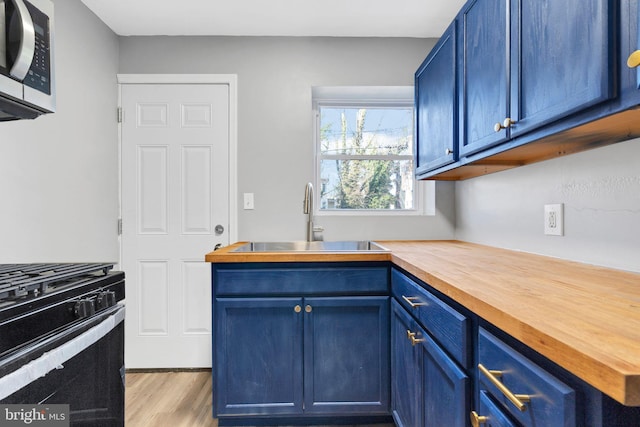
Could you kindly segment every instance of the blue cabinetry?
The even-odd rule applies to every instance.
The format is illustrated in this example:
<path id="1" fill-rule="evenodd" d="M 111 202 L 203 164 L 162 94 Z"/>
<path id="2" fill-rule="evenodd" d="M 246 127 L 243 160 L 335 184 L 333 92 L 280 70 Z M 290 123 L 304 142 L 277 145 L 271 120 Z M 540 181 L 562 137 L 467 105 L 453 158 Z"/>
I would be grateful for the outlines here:
<path id="1" fill-rule="evenodd" d="M 305 423 L 314 418 L 341 417 L 355 422 L 359 417 L 377 421 L 389 419 L 390 401 L 390 354 L 388 266 L 377 263 L 338 263 L 289 265 L 275 264 L 253 264 L 213 265 L 214 296 L 213 379 L 214 413 L 221 424 L 245 424 L 250 421 L 282 419 L 285 424 Z"/>
<path id="2" fill-rule="evenodd" d="M 444 34 L 417 71 L 415 76 L 416 132 L 419 143 L 416 147 L 416 174 L 420 175 L 453 162 L 457 160 L 458 142 L 456 59 L 456 22 L 454 21 Z"/>
<path id="3" fill-rule="evenodd" d="M 574 390 L 491 334 L 481 327 L 478 334 L 478 378 L 480 390 L 492 396 L 500 405 L 507 412 L 523 426 L 528 427 L 542 426 L 551 427 L 576 427 L 576 394 Z"/>
<path id="4" fill-rule="evenodd" d="M 443 93 L 443 83 L 456 88 L 458 113 L 451 118 L 458 123 L 457 131 L 450 133 L 451 121 L 417 116 L 417 177 L 422 178 L 447 179 L 463 179 L 510 168 L 628 139 L 640 135 L 640 115 L 631 111 L 640 101 L 637 91 L 637 81 L 630 87 L 626 62 L 627 55 L 637 48 L 637 0 L 570 0 L 559 2 L 544 0 L 468 0 L 443 38 L 450 41 L 452 28 L 457 28 L 457 47 L 450 49 L 456 54 L 456 84 L 440 77 L 416 82 L 416 107 L 418 111 L 429 99 Z M 456 140 L 459 144 L 451 150 L 453 156 L 443 157 L 443 144 Z M 434 62 L 443 53 L 443 47 L 439 45 L 426 59 Z"/>
<path id="5" fill-rule="evenodd" d="M 477 0 L 468 2 L 461 13 L 463 49 L 462 86 L 463 133 L 460 156 L 468 156 L 608 99 L 613 95 L 613 14 L 610 0 L 569 0 L 560 2 L 533 0 Z"/>
<path id="6" fill-rule="evenodd" d="M 411 307 L 427 307 L 433 304 L 443 304 L 435 296 L 420 288 L 413 281 L 407 282 L 407 277 L 395 270 L 392 274 L 392 283 L 394 298 L 392 302 L 392 394 L 392 410 L 397 426 L 434 426 L 463 427 L 467 425 L 471 381 L 467 374 L 433 337 L 449 327 L 458 329 L 458 324 L 454 317 L 445 316 L 443 323 L 437 322 L 431 324 L 440 325 L 434 330 L 430 329 L 421 320 L 431 316 L 416 318 L 413 308 L 405 308 L 407 303 Z M 457 335 L 460 340 L 466 340 L 466 334 Z M 455 348 L 467 347 L 462 343 L 458 343 Z M 438 310 L 430 312 L 437 315 Z"/>
<path id="7" fill-rule="evenodd" d="M 215 304 L 216 318 L 214 358 L 216 376 L 214 398 L 218 416 L 233 415 L 278 414 L 302 414 L 303 410 L 302 378 L 303 370 L 303 362 L 302 358 L 303 344 L 301 307 L 303 303 L 301 298 L 218 298 Z"/>
<path id="8" fill-rule="evenodd" d="M 493 125 L 497 122 L 502 123 L 505 118 L 509 117 L 510 97 L 509 74 L 509 8 L 506 0 L 475 0 L 467 3 L 460 15 L 462 31 L 462 52 L 461 119 L 461 127 L 462 135 L 460 147 L 460 156 L 464 157 L 483 149 L 506 141 L 508 137 L 507 132 L 496 132 Z"/>

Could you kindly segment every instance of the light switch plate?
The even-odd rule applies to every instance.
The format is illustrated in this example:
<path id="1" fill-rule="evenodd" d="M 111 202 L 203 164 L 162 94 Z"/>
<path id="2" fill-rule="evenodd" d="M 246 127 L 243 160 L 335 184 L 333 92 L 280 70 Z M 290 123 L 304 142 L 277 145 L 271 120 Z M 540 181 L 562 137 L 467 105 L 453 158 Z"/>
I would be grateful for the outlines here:
<path id="1" fill-rule="evenodd" d="M 563 236 L 564 223 L 563 212 L 563 204 L 549 204 L 544 206 L 544 235 L 550 235 Z"/>
<path id="2" fill-rule="evenodd" d="M 243 193 L 244 200 L 243 202 L 243 206 L 244 210 L 253 210 L 254 208 L 254 194 L 252 193 Z"/>

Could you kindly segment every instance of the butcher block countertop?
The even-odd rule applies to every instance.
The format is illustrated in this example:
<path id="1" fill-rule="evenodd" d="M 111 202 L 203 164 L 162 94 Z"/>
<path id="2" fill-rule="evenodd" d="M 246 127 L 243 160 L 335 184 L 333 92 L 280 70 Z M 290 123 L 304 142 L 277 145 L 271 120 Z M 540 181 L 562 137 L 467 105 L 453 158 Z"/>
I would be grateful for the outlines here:
<path id="1" fill-rule="evenodd" d="M 388 260 L 410 273 L 606 394 L 623 404 L 630 406 L 640 406 L 640 274 L 621 271 L 553 258 L 457 241 L 376 241 L 391 252 L 374 254 L 358 253 L 339 254 L 283 253 L 229 253 L 236 245 L 207 254 L 206 262 L 382 261 Z"/>

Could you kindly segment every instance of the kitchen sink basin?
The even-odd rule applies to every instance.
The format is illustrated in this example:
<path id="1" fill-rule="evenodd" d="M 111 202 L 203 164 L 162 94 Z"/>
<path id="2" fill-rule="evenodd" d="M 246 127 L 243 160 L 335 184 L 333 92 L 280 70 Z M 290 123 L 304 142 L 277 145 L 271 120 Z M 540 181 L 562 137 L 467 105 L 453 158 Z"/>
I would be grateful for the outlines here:
<path id="1" fill-rule="evenodd" d="M 287 242 L 249 242 L 233 250 L 232 252 L 388 252 L 388 250 L 371 241 L 315 241 L 311 242 L 303 241 L 291 241 Z"/>

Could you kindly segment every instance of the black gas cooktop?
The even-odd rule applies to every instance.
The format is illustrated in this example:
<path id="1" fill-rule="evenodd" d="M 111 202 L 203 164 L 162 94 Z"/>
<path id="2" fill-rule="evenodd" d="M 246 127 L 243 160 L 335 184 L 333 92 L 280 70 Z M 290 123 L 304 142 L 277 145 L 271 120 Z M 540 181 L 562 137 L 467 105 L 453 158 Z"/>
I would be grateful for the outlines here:
<path id="1" fill-rule="evenodd" d="M 124 299 L 124 272 L 111 271 L 114 264 L 94 263 L 66 263 L 57 264 L 0 264 L 0 338 L 0 357 L 43 336 L 54 333 L 59 329 L 115 306 L 120 301 Z"/>

